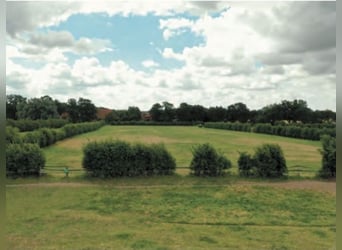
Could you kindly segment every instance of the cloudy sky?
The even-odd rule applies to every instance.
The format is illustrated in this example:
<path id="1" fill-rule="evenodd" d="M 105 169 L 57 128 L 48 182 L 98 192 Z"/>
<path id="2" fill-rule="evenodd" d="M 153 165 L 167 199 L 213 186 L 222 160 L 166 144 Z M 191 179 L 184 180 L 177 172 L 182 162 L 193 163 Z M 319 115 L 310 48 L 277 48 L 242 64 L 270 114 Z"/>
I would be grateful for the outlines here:
<path id="1" fill-rule="evenodd" d="M 336 109 L 336 2 L 195 2 L 173 1 L 155 3 L 146 0 L 122 2 L 7 2 L 6 73 L 6 94 L 18 94 L 28 97 L 38 97 L 48 95 L 61 101 L 81 97 L 91 99 L 95 105 L 116 109 L 123 109 L 129 106 L 137 106 L 146 111 L 156 102 L 168 101 L 177 106 L 182 102 L 207 106 L 226 106 L 241 101 L 253 110 L 272 103 L 278 103 L 282 100 L 304 99 L 312 109 Z"/>

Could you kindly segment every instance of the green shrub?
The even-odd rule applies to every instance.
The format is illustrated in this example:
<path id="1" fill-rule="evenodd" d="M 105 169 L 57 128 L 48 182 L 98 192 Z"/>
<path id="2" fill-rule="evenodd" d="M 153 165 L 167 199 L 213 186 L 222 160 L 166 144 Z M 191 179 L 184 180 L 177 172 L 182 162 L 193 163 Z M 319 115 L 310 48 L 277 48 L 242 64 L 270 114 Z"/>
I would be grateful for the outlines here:
<path id="1" fill-rule="evenodd" d="M 336 139 L 330 136 L 324 135 L 326 136 L 322 136 L 322 140 L 321 138 L 323 150 L 321 151 L 322 157 L 322 167 L 320 171 L 319 170 L 319 175 L 324 178 L 336 177 Z"/>
<path id="2" fill-rule="evenodd" d="M 45 163 L 45 159 L 42 151 L 37 144 L 8 144 L 6 148 L 6 176 L 21 176 L 38 175 L 40 174 L 40 170 L 44 168 Z"/>
<path id="3" fill-rule="evenodd" d="M 160 175 L 168 175 L 173 174 L 176 168 L 176 162 L 173 156 L 168 152 L 163 144 L 153 144 L 149 147 L 152 152 L 152 167 L 155 174 Z"/>
<path id="4" fill-rule="evenodd" d="M 255 162 L 256 168 L 256 175 L 262 177 L 280 177 L 287 173 L 287 170 L 286 161 L 283 155 L 283 153 L 279 145 L 273 144 L 264 144 L 256 149 L 256 151 L 254 157 L 253 157 Z"/>
<path id="5" fill-rule="evenodd" d="M 255 174 L 256 169 L 255 168 L 255 161 L 253 157 L 249 154 L 245 152 L 243 152 L 239 154 L 238 165 L 239 175 L 245 177 L 254 176 Z"/>
<path id="6" fill-rule="evenodd" d="M 149 146 L 140 144 L 131 145 L 122 141 L 105 141 L 103 142 L 92 142 L 87 144 L 84 148 L 83 166 L 90 175 L 103 178 L 107 177 L 130 176 L 157 175 L 163 175 L 172 174 L 175 169 L 175 161 L 163 145 L 157 144 L 153 144 Z"/>
<path id="7" fill-rule="evenodd" d="M 191 174 L 194 174 L 196 176 L 216 176 L 223 175 L 225 170 L 231 168 L 231 162 L 221 154 L 217 153 L 217 151 L 210 144 L 206 143 L 201 145 L 196 146 L 193 150 L 193 157 L 190 166 Z"/>
<path id="8" fill-rule="evenodd" d="M 67 120 L 61 119 L 55 119 L 39 120 L 21 119 L 19 120 L 7 119 L 5 123 L 9 126 L 17 127 L 21 132 L 32 131 L 41 128 L 59 128 L 67 124 L 68 122 Z"/>
<path id="9" fill-rule="evenodd" d="M 7 145 L 9 143 L 19 143 L 21 140 L 19 133 L 19 130 L 16 128 L 10 126 L 6 126 L 6 141 Z"/>

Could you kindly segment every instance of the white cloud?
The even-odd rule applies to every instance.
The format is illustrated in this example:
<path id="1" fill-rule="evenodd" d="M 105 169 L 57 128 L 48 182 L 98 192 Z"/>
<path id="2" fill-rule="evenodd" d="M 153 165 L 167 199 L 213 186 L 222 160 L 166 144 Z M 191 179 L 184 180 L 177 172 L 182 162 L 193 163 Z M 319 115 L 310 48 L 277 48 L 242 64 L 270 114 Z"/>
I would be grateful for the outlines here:
<path id="1" fill-rule="evenodd" d="M 146 60 L 142 62 L 142 65 L 147 68 L 149 68 L 158 67 L 159 65 L 158 63 L 152 60 Z"/>
<path id="2" fill-rule="evenodd" d="M 67 5 L 60 4 L 46 5 L 37 2 L 31 4 L 9 3 L 8 30 L 9 34 L 6 57 L 8 90 L 15 91 L 21 89 L 24 96 L 33 97 L 44 93 L 58 96 L 71 97 L 83 96 L 92 100 L 99 106 L 105 106 L 111 108 L 126 108 L 131 105 L 137 105 L 142 109 L 147 110 L 156 102 L 168 101 L 177 105 L 182 102 L 207 106 L 221 105 L 227 106 L 235 102 L 244 102 L 251 108 L 257 108 L 286 99 L 300 98 L 308 101 L 310 107 L 315 108 L 321 107 L 335 109 L 336 95 L 335 53 L 334 32 L 336 12 L 330 2 L 327 7 L 322 3 L 258 3 L 194 2 L 174 1 L 155 5 L 148 1 L 130 1 L 125 3 L 103 2 L 83 2 Z M 123 61 L 114 61 L 105 67 L 95 54 L 112 49 L 108 40 L 84 38 L 75 39 L 72 34 L 67 32 L 33 33 L 37 27 L 46 27 L 57 24 L 67 19 L 72 13 L 95 13 L 110 15 L 144 15 L 151 13 L 163 16 L 158 25 L 166 40 L 188 31 L 203 37 L 204 43 L 198 46 L 186 47 L 180 52 L 174 50 L 171 45 L 159 52 L 166 59 L 174 59 L 185 63 L 181 68 L 166 70 L 154 60 L 146 60 L 141 63 L 145 68 L 151 68 L 146 72 L 135 70 Z M 14 59 L 21 59 L 43 62 L 47 64 L 39 69 L 27 69 Z M 86 56 L 68 65 L 64 53 L 70 51 Z M 187 12 L 198 14 L 198 19 L 194 20 L 181 17 L 177 17 L 176 13 Z M 232 7 L 217 15 L 211 16 L 211 11 L 227 8 L 228 4 Z M 44 14 L 37 11 L 47 8 L 48 12 Z M 154 41 L 149 44 L 155 46 Z M 24 37 L 24 31 L 28 31 Z"/>

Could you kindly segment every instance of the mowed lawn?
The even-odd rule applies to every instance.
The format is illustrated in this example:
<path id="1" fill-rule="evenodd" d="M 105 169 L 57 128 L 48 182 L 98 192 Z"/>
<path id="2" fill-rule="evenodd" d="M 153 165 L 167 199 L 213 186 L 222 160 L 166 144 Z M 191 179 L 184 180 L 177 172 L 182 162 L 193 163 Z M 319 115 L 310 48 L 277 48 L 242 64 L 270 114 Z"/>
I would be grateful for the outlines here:
<path id="1" fill-rule="evenodd" d="M 6 236 L 9 249 L 68 249 L 72 250 L 85 249 L 160 249 L 261 249 L 265 250 L 278 249 L 336 249 L 336 195 L 323 192 L 241 184 L 214 186 L 182 186 L 170 185 L 150 187 L 135 186 L 115 186 L 108 180 L 99 185 L 89 184 L 65 183 L 30 185 L 7 187 L 7 219 Z"/>
<path id="2" fill-rule="evenodd" d="M 317 141 L 302 140 L 269 135 L 202 128 L 197 127 L 175 126 L 106 126 L 96 131 L 84 134 L 58 142 L 54 145 L 44 149 L 44 152 L 47 160 L 46 167 L 60 167 L 67 166 L 72 169 L 82 169 L 82 147 L 89 142 L 96 140 L 98 141 L 112 139 L 118 139 L 130 142 L 155 143 L 163 143 L 174 157 L 178 168 L 176 172 L 182 175 L 186 175 L 190 172 L 187 168 L 191 162 L 193 145 L 210 142 L 217 150 L 221 152 L 231 160 L 233 165 L 231 172 L 237 173 L 237 161 L 239 156 L 239 152 L 245 151 L 250 153 L 254 153 L 254 149 L 258 146 L 264 143 L 277 143 L 283 149 L 290 175 L 298 175 L 298 172 L 291 172 L 291 170 L 299 169 L 303 171 L 299 174 L 302 176 L 314 176 L 321 166 L 321 155 L 319 151 L 321 147 L 321 143 Z"/>

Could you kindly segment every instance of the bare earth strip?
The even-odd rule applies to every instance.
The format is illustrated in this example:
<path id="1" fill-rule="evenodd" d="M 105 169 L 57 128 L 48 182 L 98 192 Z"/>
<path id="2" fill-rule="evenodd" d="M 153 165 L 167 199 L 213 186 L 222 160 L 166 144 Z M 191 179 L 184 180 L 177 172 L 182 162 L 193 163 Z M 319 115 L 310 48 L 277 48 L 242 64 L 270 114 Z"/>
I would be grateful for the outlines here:
<path id="1" fill-rule="evenodd" d="M 302 189 L 306 190 L 323 192 L 332 194 L 336 196 L 336 181 L 322 181 L 305 180 L 301 181 L 275 182 L 238 182 L 233 184 L 227 185 L 214 185 L 216 184 L 208 185 L 185 185 L 183 184 L 178 186 L 172 185 L 105 185 L 85 183 L 68 183 L 64 182 L 48 183 L 43 183 L 21 184 L 14 184 L 6 185 L 6 187 L 80 187 L 103 186 L 109 186 L 114 188 L 125 189 L 130 189 L 153 188 L 159 188 L 182 187 L 220 187 L 236 185 L 249 186 L 267 186 L 283 188 L 288 189 Z"/>

